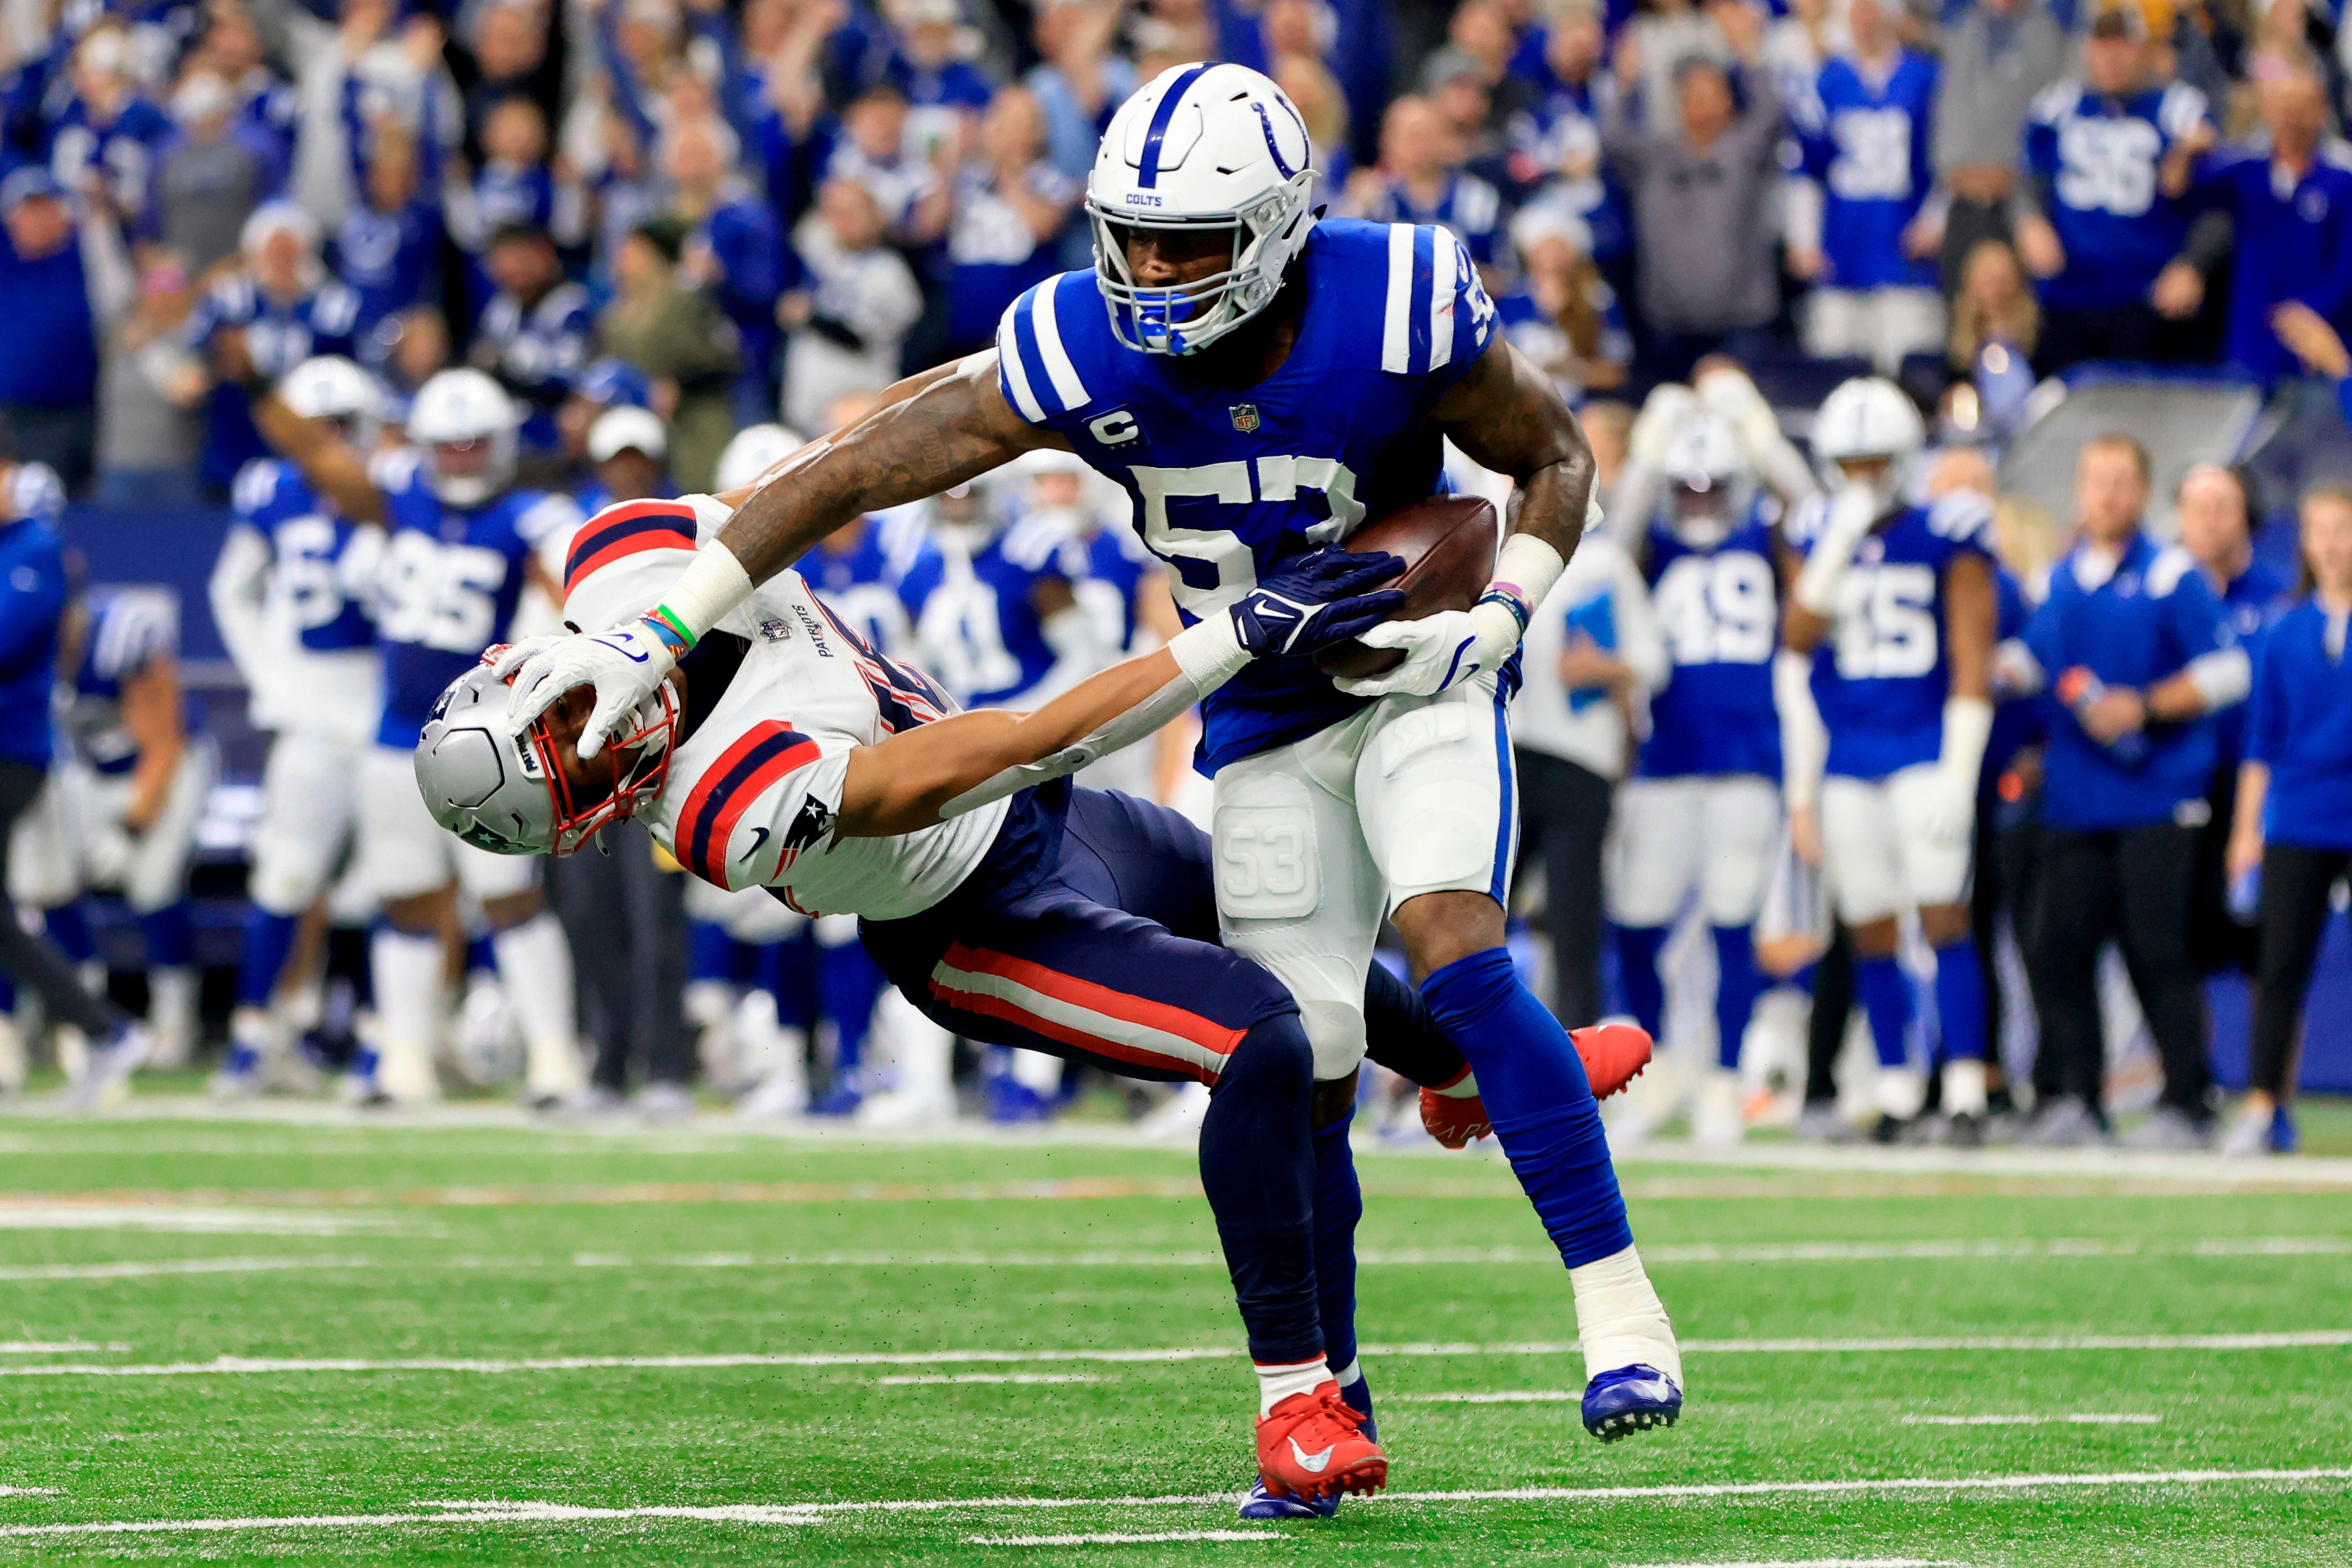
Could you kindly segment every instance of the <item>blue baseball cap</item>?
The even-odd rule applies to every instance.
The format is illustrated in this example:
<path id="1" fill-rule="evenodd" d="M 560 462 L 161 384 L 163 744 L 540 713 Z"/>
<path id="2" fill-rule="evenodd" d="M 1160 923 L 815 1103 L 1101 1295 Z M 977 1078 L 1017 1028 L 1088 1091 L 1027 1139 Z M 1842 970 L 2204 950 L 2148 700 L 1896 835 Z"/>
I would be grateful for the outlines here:
<path id="1" fill-rule="evenodd" d="M 66 195 L 64 188 L 46 166 L 27 164 L 15 169 L 0 180 L 0 213 L 12 211 L 25 201 L 40 197 L 62 200 Z"/>

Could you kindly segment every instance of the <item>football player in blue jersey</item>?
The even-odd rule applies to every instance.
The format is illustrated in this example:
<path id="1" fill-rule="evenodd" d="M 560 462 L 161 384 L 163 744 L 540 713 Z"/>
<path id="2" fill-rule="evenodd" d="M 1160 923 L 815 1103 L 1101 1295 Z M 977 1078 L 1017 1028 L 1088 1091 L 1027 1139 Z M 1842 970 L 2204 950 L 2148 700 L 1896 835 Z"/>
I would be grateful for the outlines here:
<path id="1" fill-rule="evenodd" d="M 527 581 L 545 574 L 535 550 L 551 533 L 580 524 L 579 508 L 567 497 L 510 488 L 520 412 L 496 382 L 476 369 L 442 371 L 417 391 L 404 426 L 412 446 L 367 463 L 328 426 L 297 417 L 276 398 L 261 398 L 256 410 L 272 441 L 345 516 L 382 524 L 386 534 L 373 598 L 383 666 L 383 715 L 357 773 L 361 872 L 385 909 L 370 952 L 381 1036 L 373 1089 L 396 1103 L 427 1102 L 437 1094 L 432 1047 L 440 1032 L 445 923 L 457 889 L 478 900 L 491 927 L 500 977 L 528 1043 L 527 1094 L 542 1106 L 562 1103 L 584 1087 L 575 1033 L 571 957 L 560 925 L 545 907 L 532 860 L 491 855 L 441 834 L 417 795 L 409 756 L 434 698 L 492 641 L 506 636 Z"/>
<path id="2" fill-rule="evenodd" d="M 309 484 L 295 466 L 275 458 L 255 459 L 240 471 L 233 492 L 234 518 L 208 585 L 215 625 L 246 687 L 254 727 L 272 732 L 247 893 L 250 899 L 228 1060 L 211 1086 L 216 1094 L 241 1098 L 286 1082 L 288 1035 L 270 1011 L 303 915 L 325 892 L 353 834 L 361 760 L 374 739 L 382 707 L 382 669 L 367 604 L 383 538 L 380 527 L 355 522 Z M 346 358 L 322 357 L 305 362 L 279 384 L 277 397 L 292 415 L 330 424 L 358 452 L 373 448 L 383 400 L 374 380 Z"/>
<path id="3" fill-rule="evenodd" d="M 1909 469 L 1926 437 L 1918 411 L 1893 383 L 1866 377 L 1841 384 L 1823 404 L 1813 425 L 1812 451 L 1830 468 L 1834 490 L 1797 508 L 1789 531 L 1805 559 L 1794 576 L 1784 626 L 1788 652 L 1775 668 L 1793 834 L 1804 857 L 1824 866 L 1855 953 L 1855 979 L 1880 1059 L 1878 1136 L 1890 1140 L 1924 1105 L 1925 1073 L 1910 1065 L 1911 991 L 1896 960 L 1899 915 L 1914 909 L 1937 961 L 1935 997 L 1945 1058 L 1942 1105 L 1954 1142 L 1980 1142 L 1986 1109 L 1986 998 L 1968 904 L 1975 812 L 1981 766 L 1992 727 L 1990 677 L 1997 616 L 1990 503 L 1974 490 L 1956 489 L 1923 506 L 1906 500 Z"/>
<path id="4" fill-rule="evenodd" d="M 1494 1129 L 1569 1269 L 1587 1370 L 1584 1422 L 1604 1439 L 1674 1420 L 1684 1398 L 1674 1332 L 1634 1249 L 1590 1082 L 1567 1032 L 1513 972 L 1501 906 L 1517 838 L 1507 704 L 1519 637 L 1586 526 L 1594 469 L 1589 447 L 1549 379 L 1496 335 L 1494 310 L 1462 245 L 1444 229 L 1315 217 L 1308 139 L 1295 108 L 1271 80 L 1237 65 L 1194 63 L 1167 69 L 1113 115 L 1088 184 L 1097 265 L 1039 284 L 1007 310 L 995 349 L 908 379 L 875 415 L 799 454 L 748 499 L 662 599 L 637 620 L 541 648 L 517 674 L 509 723 L 525 727 L 568 689 L 593 683 L 597 701 L 580 744 L 592 753 L 722 615 L 850 517 L 953 488 L 1042 445 L 1073 449 L 1134 499 L 1145 544 L 1174 570 L 1177 604 L 1188 623 L 1220 615 L 1269 572 L 1436 489 L 1444 438 L 1517 483 L 1516 528 L 1476 607 L 1376 626 L 1364 640 L 1405 655 L 1386 675 L 1339 683 L 1300 658 L 1258 662 L 1205 702 L 1202 765 L 1215 780 L 1214 858 L 1223 941 L 1268 967 L 1297 997 L 1318 1084 L 1312 1213 L 1233 1243 L 1277 1246 L 1288 1269 L 1349 1254 L 1356 1192 L 1344 1131 L 1365 1040 L 1362 996 L 1382 916 L 1400 931 L 1431 1014 L 1467 1057 Z M 1370 1399 L 1352 1355 L 1298 1336 L 1255 1343 L 1264 1422 Z"/>
<path id="5" fill-rule="evenodd" d="M 1620 797 L 1610 889 L 1622 984 L 1630 1012 L 1654 1037 L 1660 1033 L 1665 998 L 1658 963 L 1674 923 L 1695 894 L 1712 936 L 1717 960 L 1717 1068 L 1702 1087 L 1693 1120 L 1694 1135 L 1706 1142 L 1738 1142 L 1745 1131 L 1737 1077 L 1742 1041 L 1763 985 L 1755 960 L 1753 927 L 1763 900 L 1780 824 L 1780 753 L 1770 674 L 1778 637 L 1776 503 L 1761 493 L 1736 431 L 1715 415 L 1695 407 L 1676 430 L 1661 463 L 1666 498 L 1641 542 L 1643 565 L 1672 668 L 1667 685 L 1651 697 L 1652 732 Z"/>
<path id="6" fill-rule="evenodd" d="M 1788 191 L 1790 269 L 1817 285 L 1807 300 L 1805 350 L 1815 357 L 1863 356 L 1891 376 L 1907 353 L 1935 350 L 1943 340 L 1944 307 L 1933 258 L 1940 238 L 1920 217 L 1936 176 L 1929 158 L 1930 123 L 1937 91 L 1937 68 L 1933 58 L 1906 49 L 1878 0 L 1853 0 L 1847 13 L 1853 47 L 1825 63 L 1809 89 L 1790 105 L 1801 162 Z"/>

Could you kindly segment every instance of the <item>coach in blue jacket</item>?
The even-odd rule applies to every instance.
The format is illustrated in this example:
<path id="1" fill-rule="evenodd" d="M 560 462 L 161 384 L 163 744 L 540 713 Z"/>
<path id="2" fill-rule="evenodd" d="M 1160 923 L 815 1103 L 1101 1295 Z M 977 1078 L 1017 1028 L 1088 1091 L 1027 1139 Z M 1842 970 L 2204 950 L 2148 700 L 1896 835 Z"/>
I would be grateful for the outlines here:
<path id="1" fill-rule="evenodd" d="M 2095 973 L 2100 946 L 2116 938 L 2165 1066 L 2165 1090 L 2156 1115 L 2132 1140 L 2144 1147 L 2201 1147 L 2211 1135 L 2206 1010 L 2187 942 L 2198 833 L 2211 813 L 2206 795 L 2218 754 L 2210 712 L 2243 700 L 2252 680 L 2245 650 L 2221 644 L 2222 604 L 2187 551 L 2158 546 L 2141 529 L 2151 478 L 2147 452 L 2127 436 L 2109 435 L 2085 444 L 2077 464 L 2078 543 L 2053 567 L 2046 599 L 2026 626 L 2027 681 L 2038 677 L 2058 700 L 2049 717 L 2044 803 L 2045 865 L 2033 938 L 2043 979 L 2042 1049 L 2056 1053 L 2069 1097 L 2038 1110 L 2033 1135 L 2049 1142 L 2095 1142 L 2105 1123 L 2098 1099 L 2104 1054 Z"/>

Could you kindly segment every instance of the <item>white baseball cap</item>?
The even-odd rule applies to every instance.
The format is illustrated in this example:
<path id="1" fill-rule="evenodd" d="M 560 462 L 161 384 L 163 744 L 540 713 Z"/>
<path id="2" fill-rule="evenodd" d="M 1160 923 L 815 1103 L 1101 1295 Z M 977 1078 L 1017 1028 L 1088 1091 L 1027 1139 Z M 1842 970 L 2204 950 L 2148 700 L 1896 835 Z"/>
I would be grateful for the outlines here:
<path id="1" fill-rule="evenodd" d="M 667 458 L 667 427 L 663 420 L 648 409 L 623 405 L 607 410 L 591 426 L 587 438 L 587 454 L 593 462 L 603 463 L 625 449 L 634 449 L 657 462 Z"/>

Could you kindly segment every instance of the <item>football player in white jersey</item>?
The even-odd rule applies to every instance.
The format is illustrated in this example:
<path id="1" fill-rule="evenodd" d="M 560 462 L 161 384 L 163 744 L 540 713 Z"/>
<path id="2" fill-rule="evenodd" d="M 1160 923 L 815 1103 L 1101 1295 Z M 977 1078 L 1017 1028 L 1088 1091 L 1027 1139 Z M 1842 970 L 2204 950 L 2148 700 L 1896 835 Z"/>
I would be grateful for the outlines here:
<path id="1" fill-rule="evenodd" d="M 1361 590 L 1395 569 L 1394 558 L 1324 552 L 1269 572 L 1266 582 L 1154 655 L 1106 671 L 1033 716 L 988 710 L 962 715 L 926 675 L 875 651 L 786 569 L 726 617 L 647 695 L 627 732 L 590 760 L 577 753 L 593 694 L 580 689 L 517 738 L 507 730 L 505 681 L 534 648 L 506 650 L 454 683 L 436 703 L 416 750 L 416 778 L 436 819 L 473 845 L 516 854 L 572 851 L 618 816 L 635 816 L 690 871 L 721 888 L 763 887 L 803 911 L 859 914 L 863 942 L 906 997 L 940 1026 L 984 1042 L 1050 1051 L 1137 1078 L 1213 1086 L 1200 1147 L 1202 1173 L 1260 1372 L 1293 1363 L 1292 1346 L 1352 1339 L 1352 1289 L 1335 1310 L 1312 1226 L 1312 1053 L 1295 1002 L 1264 970 L 1217 944 L 1206 836 L 1171 812 L 1117 795 L 1071 789 L 1068 773 L 1151 731 L 1258 658 L 1306 653 L 1371 626 L 1398 597 Z M 647 592 L 664 592 L 711 542 L 727 509 L 707 496 L 663 506 L 614 509 L 583 529 L 566 573 L 571 619 L 608 624 Z M 1292 1370 L 1292 1387 L 1260 1415 L 1256 1448 L 1265 1480 L 1293 1500 L 1378 1489 L 1388 1461 L 1325 1374 L 1311 1383 Z M 1366 1008 L 1421 1058 L 1384 1058 L 1423 1084 L 1455 1080 L 1463 1063 L 1405 986 L 1380 973 Z"/>
<path id="2" fill-rule="evenodd" d="M 215 623 L 248 692 L 251 722 L 271 734 L 248 889 L 250 903 L 228 1060 L 212 1083 L 215 1093 L 234 1098 L 257 1093 L 280 1080 L 288 1059 L 288 1031 L 270 1011 L 302 916 L 326 890 L 352 838 L 361 758 L 374 738 L 382 706 L 382 668 L 368 603 L 383 542 L 382 529 L 346 518 L 282 458 L 256 458 L 239 473 L 233 491 L 234 519 L 208 584 Z M 373 450 L 383 409 L 381 388 L 347 358 L 320 357 L 301 363 L 278 384 L 278 396 L 291 413 L 331 425 L 356 452 Z"/>
<path id="3" fill-rule="evenodd" d="M 445 1028 L 444 934 L 457 891 L 478 901 L 491 928 L 500 981 L 521 1023 L 527 1047 L 526 1093 L 540 1105 L 564 1104 L 585 1087 L 576 1036 L 570 949 L 545 904 L 532 862 L 479 853 L 440 834 L 415 796 L 407 756 L 438 691 L 509 627 L 527 583 L 545 576 L 535 549 L 550 534 L 579 524 L 579 510 L 568 497 L 511 488 L 520 412 L 497 383 L 476 370 L 446 370 L 421 386 L 405 418 L 409 447 L 367 461 L 324 422 L 301 419 L 274 396 L 256 399 L 256 418 L 265 436 L 347 518 L 383 524 L 386 535 L 374 597 L 384 680 L 381 721 L 358 769 L 358 849 L 362 876 L 385 909 L 370 953 L 380 1034 L 373 1087 L 382 1098 L 406 1104 L 437 1096 L 433 1054 Z M 560 603 L 560 586 L 543 586 Z"/>
<path id="4" fill-rule="evenodd" d="M 1503 902 L 1517 842 L 1507 703 L 1518 640 L 1588 521 L 1594 465 L 1581 432 L 1548 376 L 1496 333 L 1495 310 L 1459 242 L 1441 228 L 1317 217 L 1310 147 L 1298 110 L 1271 80 L 1241 66 L 1195 62 L 1167 69 L 1115 112 L 1088 183 L 1096 265 L 1040 282 L 1005 312 L 996 348 L 908 378 L 865 421 L 806 449 L 749 500 L 661 599 L 614 632 L 572 637 L 537 656 L 517 679 L 513 721 L 525 725 L 571 688 L 593 683 L 598 702 L 582 746 L 592 752 L 650 696 L 667 668 L 754 589 L 851 516 L 942 492 L 1044 445 L 1070 448 L 1129 491 L 1146 544 L 1175 569 L 1185 619 L 1216 621 L 1269 573 L 1437 489 L 1444 440 L 1515 483 L 1514 531 L 1476 607 L 1377 627 L 1366 640 L 1405 656 L 1388 674 L 1343 685 L 1294 659 L 1246 669 L 1204 705 L 1203 766 L 1215 773 L 1220 919 L 1225 942 L 1262 961 L 1298 1000 L 1326 1104 L 1347 1107 L 1365 1046 L 1363 1000 L 1376 932 L 1392 921 L 1433 1016 L 1468 1056 L 1495 1130 L 1569 1271 L 1588 1374 L 1583 1420 L 1603 1440 L 1674 1421 L 1682 1405 L 1681 1367 L 1669 1321 L 1634 1249 L 1587 1072 L 1568 1033 L 1519 980 L 1506 952 Z M 1313 1358 L 1269 1371 L 1261 1396 L 1269 1409 L 1293 1386 L 1341 1399 L 1356 1370 Z M 1332 1208 L 1354 1190 L 1333 1162 Z"/>

